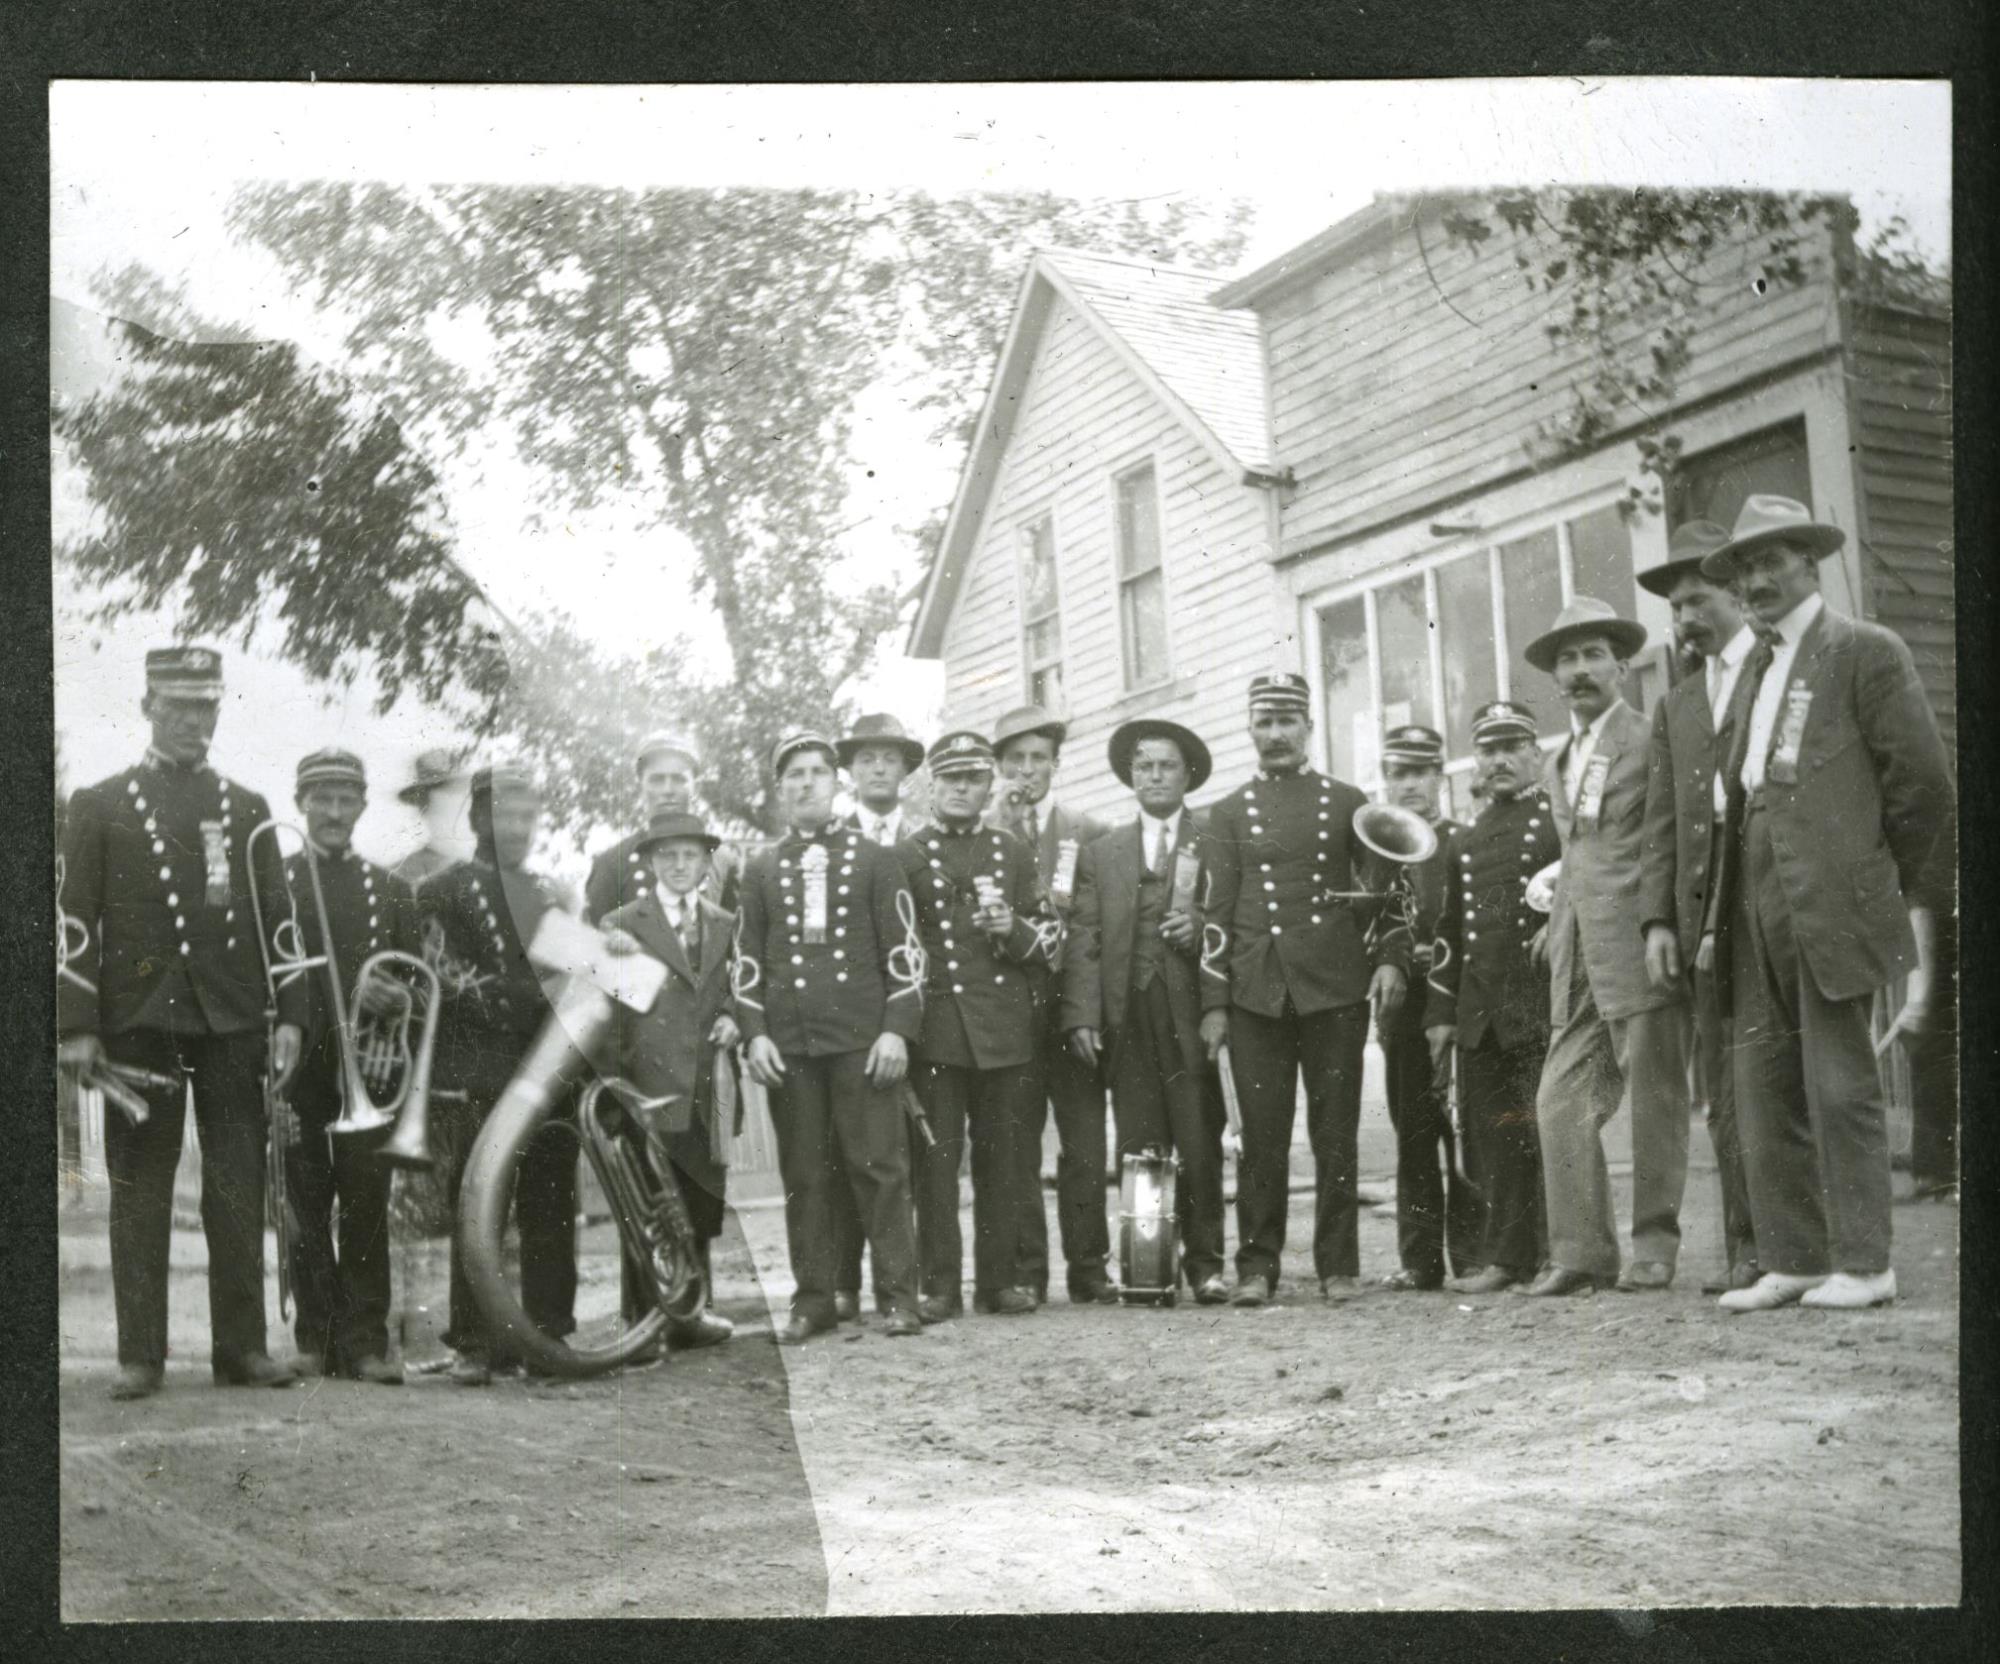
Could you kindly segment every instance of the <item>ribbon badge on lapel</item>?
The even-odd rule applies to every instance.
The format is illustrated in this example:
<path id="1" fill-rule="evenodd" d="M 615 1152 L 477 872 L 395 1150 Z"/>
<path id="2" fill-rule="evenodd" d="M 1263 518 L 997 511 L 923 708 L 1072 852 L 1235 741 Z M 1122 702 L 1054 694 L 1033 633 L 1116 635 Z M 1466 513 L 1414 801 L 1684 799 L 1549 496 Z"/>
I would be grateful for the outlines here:
<path id="1" fill-rule="evenodd" d="M 230 900 L 228 858 L 228 846 L 222 821 L 218 819 L 200 821 L 206 871 L 205 902 L 212 907 L 227 907 Z"/>
<path id="2" fill-rule="evenodd" d="M 802 939 L 809 944 L 822 944 L 826 941 L 829 856 L 825 846 L 815 843 L 805 850 L 800 859 L 803 892 L 802 911 Z"/>
<path id="3" fill-rule="evenodd" d="M 1797 784 L 1800 749 L 1814 695 L 1812 689 L 1802 681 L 1795 681 L 1786 693 L 1777 744 L 1766 769 L 1767 779 L 1788 785 Z"/>
<path id="4" fill-rule="evenodd" d="M 1595 831 L 1600 818 L 1605 784 L 1611 760 L 1609 756 L 1599 753 L 1592 756 L 1586 767 L 1579 791 L 1575 818 L 1578 828 L 1585 831 Z"/>
<path id="5" fill-rule="evenodd" d="M 1067 906 L 1073 897 L 1080 848 L 1078 839 L 1066 838 L 1059 841 L 1056 866 L 1050 884 L 1051 898 L 1060 906 Z"/>

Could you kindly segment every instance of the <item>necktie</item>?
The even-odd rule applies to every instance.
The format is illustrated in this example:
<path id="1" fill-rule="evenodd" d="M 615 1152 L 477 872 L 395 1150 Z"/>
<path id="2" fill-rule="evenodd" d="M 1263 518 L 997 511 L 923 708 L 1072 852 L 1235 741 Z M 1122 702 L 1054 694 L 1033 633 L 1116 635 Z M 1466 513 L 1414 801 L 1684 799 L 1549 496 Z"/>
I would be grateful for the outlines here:
<path id="1" fill-rule="evenodd" d="M 1155 829 L 1150 869 L 1155 877 L 1164 878 L 1167 870 L 1168 856 L 1168 829 L 1162 825 Z"/>
<path id="2" fill-rule="evenodd" d="M 1764 676 L 1772 664 L 1775 653 L 1775 635 L 1759 629 L 1756 643 L 1746 660 L 1718 735 L 1718 748 L 1726 758 L 1725 788 L 1731 792 L 1738 791 L 1747 754 L 1751 712 Z"/>
<path id="3" fill-rule="evenodd" d="M 1039 846 L 1039 815 L 1037 806 L 1031 803 L 1025 807 L 1023 826 L 1025 837 L 1031 846 Z"/>

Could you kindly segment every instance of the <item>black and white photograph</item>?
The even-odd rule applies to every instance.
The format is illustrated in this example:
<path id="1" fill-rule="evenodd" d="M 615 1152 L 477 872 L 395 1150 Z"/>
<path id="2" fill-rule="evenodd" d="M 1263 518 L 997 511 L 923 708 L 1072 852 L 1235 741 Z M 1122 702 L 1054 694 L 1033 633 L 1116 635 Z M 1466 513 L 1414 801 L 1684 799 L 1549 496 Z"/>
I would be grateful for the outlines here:
<path id="1" fill-rule="evenodd" d="M 54 1093 L 22 1125 L 56 1147 L 59 1615 L 66 1623 L 1956 1606 L 1961 1602 L 1957 667 L 1950 82 L 1558 77 L 1512 80 L 616 85 L 72 79 L 48 86 L 54 750 Z"/>

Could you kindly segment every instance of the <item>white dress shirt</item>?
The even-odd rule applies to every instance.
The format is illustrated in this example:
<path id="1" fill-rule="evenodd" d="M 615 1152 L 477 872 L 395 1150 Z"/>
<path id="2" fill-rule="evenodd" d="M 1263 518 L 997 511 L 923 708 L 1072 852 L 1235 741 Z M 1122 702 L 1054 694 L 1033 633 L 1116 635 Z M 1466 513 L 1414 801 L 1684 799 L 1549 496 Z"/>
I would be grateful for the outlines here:
<path id="1" fill-rule="evenodd" d="M 1620 701 L 1614 698 L 1598 716 L 1585 727 L 1580 727 L 1572 714 L 1571 719 L 1573 739 L 1561 769 L 1561 781 L 1565 800 L 1574 810 L 1585 770 L 1594 754 L 1598 738 L 1606 721 Z"/>
<path id="2" fill-rule="evenodd" d="M 699 914 L 698 894 L 692 893 L 683 897 L 661 888 L 657 892 L 660 904 L 669 922 L 691 953 L 698 937 Z"/>
<path id="3" fill-rule="evenodd" d="M 1142 835 L 1142 855 L 1146 869 L 1155 872 L 1162 871 L 1162 848 L 1169 859 L 1176 844 L 1181 822 L 1186 812 L 1184 806 L 1165 819 L 1156 818 L 1142 809 L 1138 817 Z"/>
<path id="4" fill-rule="evenodd" d="M 1821 596 L 1816 590 L 1778 621 L 1772 660 L 1757 690 L 1751 712 L 1747 746 L 1740 778 L 1747 792 L 1760 791 L 1765 781 L 1766 761 L 1793 662 L 1804 635 L 1825 607 Z"/>
<path id="5" fill-rule="evenodd" d="M 1705 685 L 1711 711 L 1712 731 L 1719 731 L 1729 703 L 1733 696 L 1745 662 L 1755 642 L 1755 632 L 1745 623 L 1719 653 L 1706 659 L 1704 665 Z M 1712 785 L 1714 813 L 1719 817 L 1726 813 L 1726 784 L 1723 777 L 1722 759 L 1718 758 Z"/>
<path id="6" fill-rule="evenodd" d="M 886 816 L 879 816 L 864 806 L 860 806 L 857 811 L 861 829 L 864 835 L 874 843 L 882 845 L 893 845 L 903 837 L 903 813 L 900 806 Z"/>

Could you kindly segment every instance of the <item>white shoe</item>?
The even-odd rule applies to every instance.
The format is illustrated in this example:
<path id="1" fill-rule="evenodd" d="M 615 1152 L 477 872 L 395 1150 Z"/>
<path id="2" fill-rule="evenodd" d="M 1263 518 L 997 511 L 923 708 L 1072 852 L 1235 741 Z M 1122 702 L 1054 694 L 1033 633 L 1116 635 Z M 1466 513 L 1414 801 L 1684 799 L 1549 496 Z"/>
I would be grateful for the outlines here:
<path id="1" fill-rule="evenodd" d="M 1803 1305 L 1824 1309 L 1865 1309 L 1894 1302 L 1897 1294 L 1895 1272 L 1891 1269 L 1874 1275 L 1859 1275 L 1842 1272 L 1834 1274 L 1802 1298 Z"/>
<path id="2" fill-rule="evenodd" d="M 1722 1309 L 1736 1313 L 1774 1310 L 1810 1297 L 1810 1293 L 1828 1279 L 1820 1276 L 1804 1276 L 1767 1272 L 1748 1288 L 1728 1291 L 1720 1296 L 1718 1304 Z"/>

